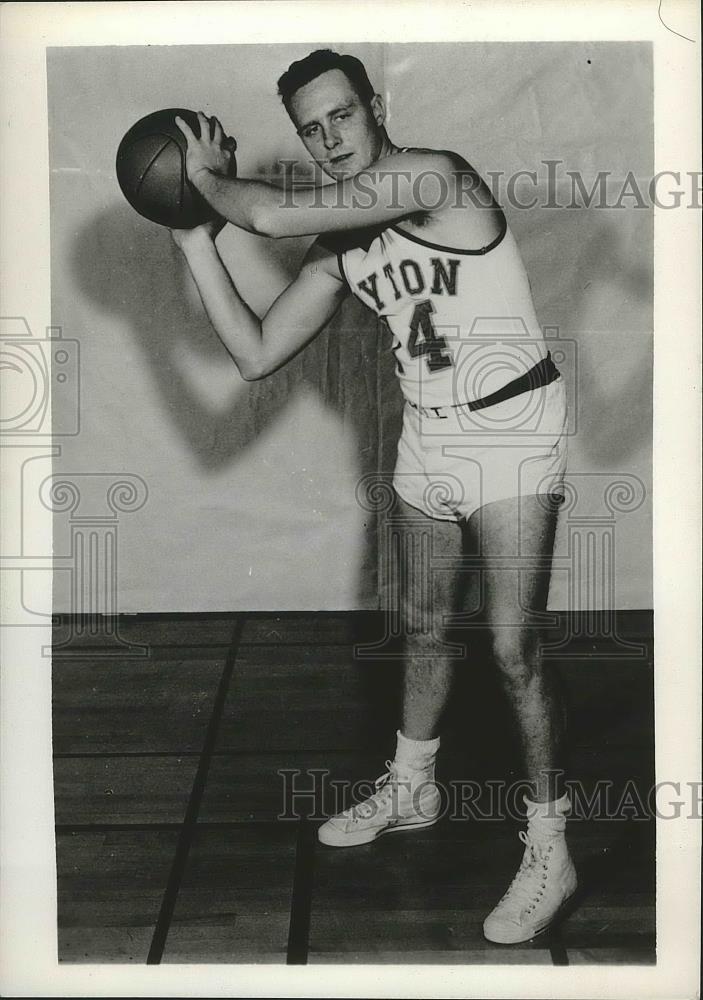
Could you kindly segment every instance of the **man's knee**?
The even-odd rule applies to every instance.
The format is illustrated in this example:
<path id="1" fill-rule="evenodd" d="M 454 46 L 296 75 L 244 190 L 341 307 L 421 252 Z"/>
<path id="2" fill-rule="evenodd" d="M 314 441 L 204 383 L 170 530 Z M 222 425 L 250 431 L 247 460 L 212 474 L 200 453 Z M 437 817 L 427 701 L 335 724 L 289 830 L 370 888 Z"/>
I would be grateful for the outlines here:
<path id="1" fill-rule="evenodd" d="M 540 669 L 540 660 L 538 652 L 538 643 L 536 634 L 530 630 L 502 627 L 493 630 L 492 639 L 492 651 L 494 660 L 504 682 L 513 685 L 522 685 L 528 683 Z"/>

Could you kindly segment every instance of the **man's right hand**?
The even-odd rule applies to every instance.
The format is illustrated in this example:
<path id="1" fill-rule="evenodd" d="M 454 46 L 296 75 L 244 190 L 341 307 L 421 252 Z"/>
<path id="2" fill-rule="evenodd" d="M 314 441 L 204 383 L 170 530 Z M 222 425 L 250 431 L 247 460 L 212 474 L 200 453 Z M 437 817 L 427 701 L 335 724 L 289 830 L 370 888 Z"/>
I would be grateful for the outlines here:
<path id="1" fill-rule="evenodd" d="M 203 243 L 203 241 L 213 242 L 226 223 L 226 220 L 218 216 L 217 218 L 190 229 L 171 229 L 170 234 L 175 244 L 185 253 L 191 248 Z"/>

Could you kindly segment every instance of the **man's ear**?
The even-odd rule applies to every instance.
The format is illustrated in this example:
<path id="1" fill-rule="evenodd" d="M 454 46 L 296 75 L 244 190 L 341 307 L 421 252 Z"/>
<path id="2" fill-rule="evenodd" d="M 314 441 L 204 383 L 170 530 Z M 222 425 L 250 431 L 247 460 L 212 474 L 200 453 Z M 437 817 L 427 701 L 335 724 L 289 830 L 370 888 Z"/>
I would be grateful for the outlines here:
<path id="1" fill-rule="evenodd" d="M 380 127 L 385 122 L 386 114 L 385 104 L 383 98 L 378 94 L 374 94 L 370 102 L 370 107 L 376 124 Z"/>

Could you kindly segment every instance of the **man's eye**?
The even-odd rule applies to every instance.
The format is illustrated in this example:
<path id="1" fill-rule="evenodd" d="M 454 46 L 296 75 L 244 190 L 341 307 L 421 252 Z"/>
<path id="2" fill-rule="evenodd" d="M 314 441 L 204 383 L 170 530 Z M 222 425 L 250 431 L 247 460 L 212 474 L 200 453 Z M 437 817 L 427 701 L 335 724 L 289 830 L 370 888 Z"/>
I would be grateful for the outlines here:
<path id="1" fill-rule="evenodd" d="M 313 136 L 317 131 L 317 126 L 312 126 L 312 127 L 308 129 L 303 132 L 303 136 L 307 138 Z"/>
<path id="2" fill-rule="evenodd" d="M 345 119 L 349 117 L 349 113 L 341 113 L 337 115 L 336 114 L 335 119 Z"/>

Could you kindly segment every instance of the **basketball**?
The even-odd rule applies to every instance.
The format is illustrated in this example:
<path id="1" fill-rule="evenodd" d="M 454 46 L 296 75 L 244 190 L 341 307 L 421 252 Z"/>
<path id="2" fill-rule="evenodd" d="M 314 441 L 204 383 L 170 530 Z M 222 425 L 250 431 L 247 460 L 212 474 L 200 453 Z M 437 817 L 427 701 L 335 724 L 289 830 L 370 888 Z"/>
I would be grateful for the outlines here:
<path id="1" fill-rule="evenodd" d="M 146 219 L 172 229 L 189 229 L 217 217 L 215 212 L 189 181 L 186 172 L 187 141 L 175 122 L 177 115 L 187 123 L 196 136 L 200 136 L 199 119 L 194 111 L 178 108 L 171 108 L 154 112 L 137 121 L 125 134 L 119 145 L 116 158 L 116 172 L 120 189 L 131 206 Z M 234 177 L 234 155 L 231 160 Z"/>

